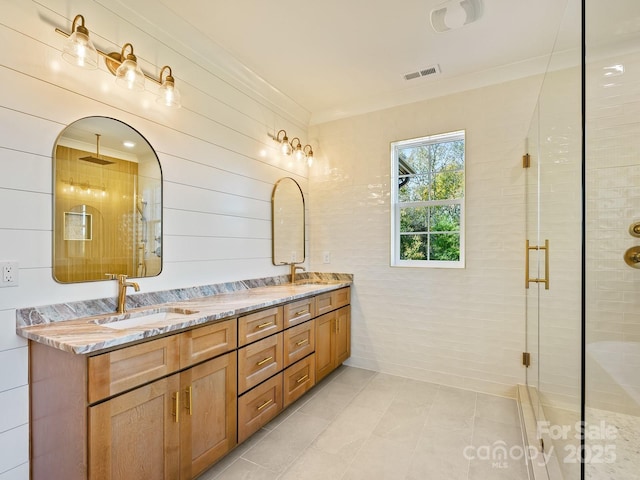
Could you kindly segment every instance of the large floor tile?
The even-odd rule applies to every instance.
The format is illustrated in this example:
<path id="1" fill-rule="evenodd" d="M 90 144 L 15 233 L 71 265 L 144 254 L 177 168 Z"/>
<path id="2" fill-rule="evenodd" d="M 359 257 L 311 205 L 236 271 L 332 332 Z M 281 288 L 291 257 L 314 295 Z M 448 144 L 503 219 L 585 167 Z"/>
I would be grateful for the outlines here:
<path id="1" fill-rule="evenodd" d="M 413 450 L 393 439 L 382 438 L 372 434 L 361 448 L 343 477 L 343 480 L 379 480 L 402 479 L 406 476 Z"/>
<path id="2" fill-rule="evenodd" d="M 283 472 L 315 439 L 327 426 L 328 421 L 302 413 L 296 412 L 270 432 L 255 446 L 242 455 L 242 458 L 276 472 Z"/>
<path id="3" fill-rule="evenodd" d="M 324 379 L 319 385 L 201 476 L 199 480 L 365 480 L 526 480 L 526 466 L 522 458 L 514 458 L 523 451 L 522 438 L 515 401 L 509 399 L 343 366 Z"/>
<path id="4" fill-rule="evenodd" d="M 317 449 L 312 446 L 305 450 L 305 451 L 284 473 L 279 480 L 336 480 L 342 478 L 348 467 L 349 463 L 342 458 L 339 454 L 333 454 Z"/>

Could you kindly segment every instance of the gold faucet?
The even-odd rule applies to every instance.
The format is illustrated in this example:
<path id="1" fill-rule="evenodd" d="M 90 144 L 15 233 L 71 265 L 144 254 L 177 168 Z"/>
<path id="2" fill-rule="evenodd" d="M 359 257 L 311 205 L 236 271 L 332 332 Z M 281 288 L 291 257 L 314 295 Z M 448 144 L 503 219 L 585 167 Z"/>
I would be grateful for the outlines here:
<path id="1" fill-rule="evenodd" d="M 118 280 L 118 296 L 117 313 L 126 313 L 126 293 L 127 287 L 133 287 L 137 293 L 140 289 L 138 283 L 134 282 L 127 282 L 127 275 L 122 274 L 117 276 Z"/>
<path id="2" fill-rule="evenodd" d="M 304 267 L 298 266 L 297 266 L 293 263 L 291 263 L 290 266 L 291 272 L 290 270 L 291 279 L 291 283 L 294 284 L 295 282 L 296 271 L 298 270 L 305 271 Z"/>

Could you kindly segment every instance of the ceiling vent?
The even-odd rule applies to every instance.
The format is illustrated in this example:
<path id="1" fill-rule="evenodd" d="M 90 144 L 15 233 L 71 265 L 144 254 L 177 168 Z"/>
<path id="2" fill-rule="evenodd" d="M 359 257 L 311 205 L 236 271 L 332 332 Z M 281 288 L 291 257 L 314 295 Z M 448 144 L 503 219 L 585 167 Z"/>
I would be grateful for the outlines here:
<path id="1" fill-rule="evenodd" d="M 423 77 L 429 76 L 436 75 L 440 73 L 440 68 L 438 64 L 431 66 L 423 68 L 417 71 L 404 74 L 403 77 L 406 80 L 411 80 Z"/>

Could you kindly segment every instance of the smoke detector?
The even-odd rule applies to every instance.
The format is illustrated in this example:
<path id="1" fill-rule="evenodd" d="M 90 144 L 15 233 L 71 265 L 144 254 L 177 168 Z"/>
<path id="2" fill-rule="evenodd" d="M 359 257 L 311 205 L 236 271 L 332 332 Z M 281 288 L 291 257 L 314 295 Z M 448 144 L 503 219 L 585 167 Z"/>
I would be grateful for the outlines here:
<path id="1" fill-rule="evenodd" d="M 436 32 L 440 33 L 451 30 L 457 29 L 476 21 L 482 16 L 483 10 L 482 0 L 450 0 L 439 5 L 432 10 L 430 14 L 431 25 Z"/>

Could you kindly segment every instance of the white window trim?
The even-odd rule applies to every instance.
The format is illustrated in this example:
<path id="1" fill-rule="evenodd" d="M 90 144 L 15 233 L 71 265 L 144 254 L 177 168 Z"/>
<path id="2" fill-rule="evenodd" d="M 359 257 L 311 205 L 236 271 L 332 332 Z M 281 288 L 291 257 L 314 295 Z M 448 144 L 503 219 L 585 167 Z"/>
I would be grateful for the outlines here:
<path id="1" fill-rule="evenodd" d="M 391 257 L 390 266 L 395 267 L 444 268 L 465 268 L 465 231 L 466 167 L 466 130 L 461 130 L 453 132 L 400 141 L 392 142 L 390 150 L 391 158 L 391 243 Z M 409 147 L 432 143 L 440 143 L 447 140 L 455 140 L 462 138 L 465 142 L 465 152 L 463 178 L 465 186 L 463 198 L 452 200 L 443 200 L 424 202 L 412 202 L 398 203 L 399 189 L 398 185 L 399 175 L 398 154 L 399 150 Z M 459 234 L 460 238 L 460 259 L 456 261 L 408 260 L 400 260 L 400 208 L 413 205 L 412 204 L 423 206 L 427 203 L 432 206 L 459 204 L 461 219 Z"/>

